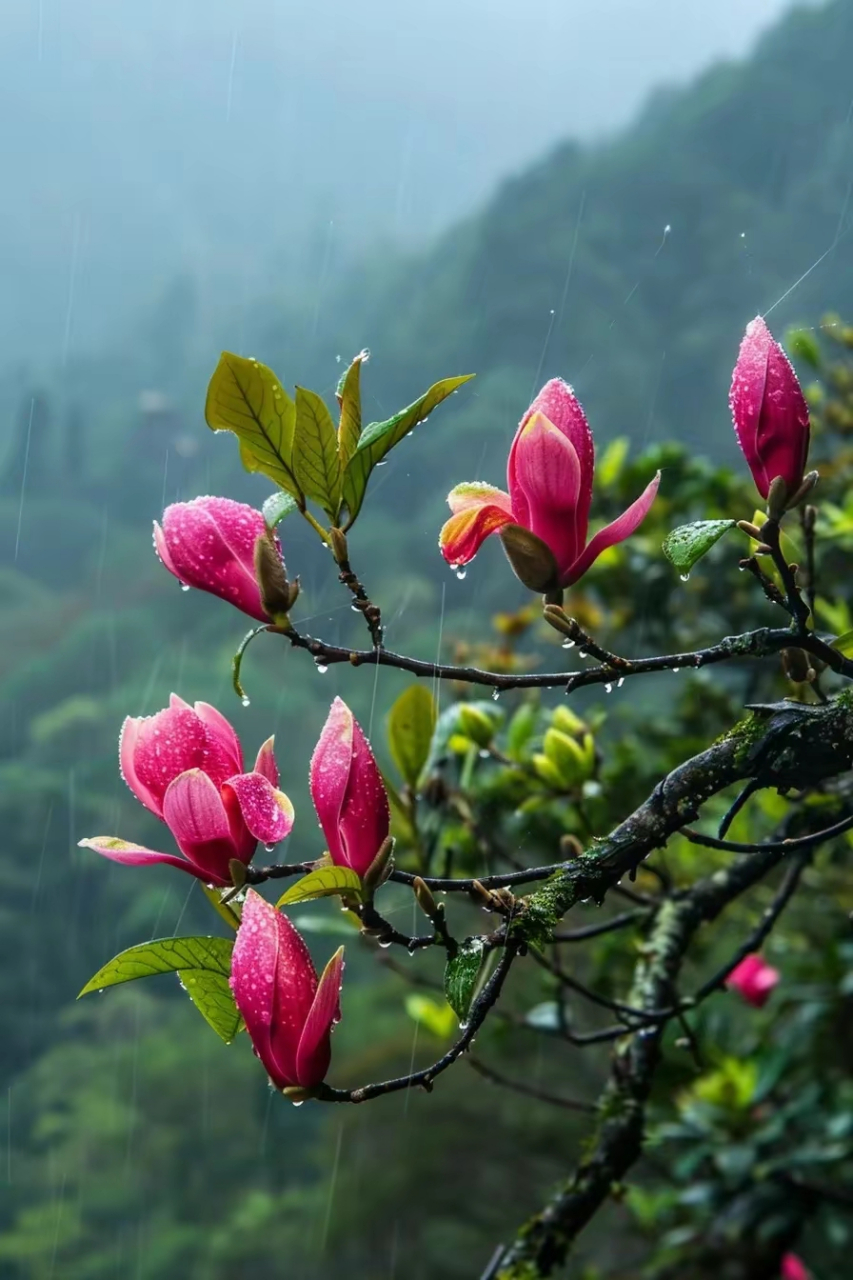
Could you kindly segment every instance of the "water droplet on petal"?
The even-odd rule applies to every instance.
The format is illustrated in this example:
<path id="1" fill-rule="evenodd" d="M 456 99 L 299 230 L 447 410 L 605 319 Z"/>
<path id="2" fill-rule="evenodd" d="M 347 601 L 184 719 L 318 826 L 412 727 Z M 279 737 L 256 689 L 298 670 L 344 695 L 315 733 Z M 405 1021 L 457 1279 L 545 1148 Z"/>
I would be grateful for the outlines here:
<path id="1" fill-rule="evenodd" d="M 187 584 L 182 583 L 181 585 L 181 589 L 183 592 L 187 592 L 190 590 L 190 586 Z"/>
<path id="2" fill-rule="evenodd" d="M 457 579 L 461 581 L 465 579 L 468 570 L 461 568 L 456 568 L 456 575 Z"/>

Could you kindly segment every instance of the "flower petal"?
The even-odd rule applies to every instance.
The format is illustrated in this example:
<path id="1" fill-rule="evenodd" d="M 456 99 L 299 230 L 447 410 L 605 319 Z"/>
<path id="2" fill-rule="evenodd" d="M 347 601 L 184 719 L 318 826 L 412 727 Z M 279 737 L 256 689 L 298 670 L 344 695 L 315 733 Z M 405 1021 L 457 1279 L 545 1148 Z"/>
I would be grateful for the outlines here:
<path id="1" fill-rule="evenodd" d="M 268 779 L 272 786 L 277 788 L 279 783 L 279 772 L 274 753 L 274 735 L 264 742 L 259 750 L 254 767 L 254 771 L 261 774 Z"/>
<path id="2" fill-rule="evenodd" d="M 228 720 L 214 706 L 198 700 L 194 705 L 194 710 L 205 726 L 208 732 L 208 746 L 212 761 L 221 762 L 221 767 L 227 769 L 221 779 L 213 769 L 208 767 L 206 769 L 218 784 L 234 774 L 243 772 L 243 754 L 238 735 Z"/>
<path id="3" fill-rule="evenodd" d="M 642 522 L 653 504 L 660 482 L 660 472 L 658 472 L 637 500 L 615 520 L 595 534 L 563 579 L 562 585 L 567 586 L 579 580 L 588 570 L 597 557 L 606 549 L 623 541 L 633 534 Z"/>
<path id="4" fill-rule="evenodd" d="M 270 905 L 255 890 L 248 890 L 232 956 L 231 987 L 256 1052 L 278 1089 L 298 1084 L 296 1062 L 298 1046 L 317 991 L 317 976 L 304 940 L 289 920 Z"/>
<path id="5" fill-rule="evenodd" d="M 204 877 L 217 884 L 231 884 L 229 861 L 238 855 L 220 792 L 208 775 L 200 769 L 192 769 L 180 774 L 169 786 L 164 797 L 163 815 L 185 857 L 199 868 Z"/>
<path id="6" fill-rule="evenodd" d="M 207 734 L 203 723 L 191 708 L 174 706 L 139 720 L 132 741 L 132 770 L 139 785 L 149 793 L 157 807 L 147 805 L 161 816 L 165 791 L 176 776 L 189 769 L 204 767 L 207 745 Z M 122 751 L 122 768 L 127 765 Z"/>
<path id="7" fill-rule="evenodd" d="M 339 865 L 346 865 L 339 825 L 353 759 L 353 732 L 354 718 L 350 710 L 340 698 L 335 698 L 313 754 L 310 766 L 310 787 L 312 798 L 333 862 Z"/>
<path id="8" fill-rule="evenodd" d="M 360 876 L 364 876 L 389 833 L 390 825 L 389 802 L 383 781 L 370 746 L 358 722 L 353 717 L 352 732 L 352 761 L 339 823 L 344 863 Z"/>
<path id="9" fill-rule="evenodd" d="M 133 866 L 166 863 L 201 879 L 205 878 L 201 870 L 185 859 L 176 855 L 163 853 L 150 850 L 145 847 L 110 836 L 99 836 L 78 841 L 78 846 L 92 849 L 106 858 L 119 863 Z"/>
<path id="10" fill-rule="evenodd" d="M 155 542 L 165 565 L 184 583 L 219 596 L 261 622 L 270 621 L 263 607 L 254 568 L 254 549 L 257 538 L 265 533 L 266 527 L 262 514 L 246 504 L 219 497 L 199 497 L 190 502 L 173 504 L 164 511 L 160 540 L 155 529 Z M 165 545 L 166 555 L 159 549 L 161 544 Z"/>
<path id="11" fill-rule="evenodd" d="M 486 505 L 498 506 L 511 518 L 512 514 L 511 500 L 508 494 L 494 486 L 483 482 L 465 482 L 458 485 L 448 494 L 447 500 L 452 514 Z"/>
<path id="12" fill-rule="evenodd" d="M 142 783 L 137 776 L 134 758 L 140 727 L 143 722 L 140 718 L 127 717 L 123 723 L 119 740 L 120 772 L 123 779 L 136 798 L 148 809 L 158 817 L 162 817 L 162 795 Z"/>
<path id="13" fill-rule="evenodd" d="M 537 412 L 541 412 L 567 438 L 574 448 L 580 464 L 581 480 L 577 503 L 577 530 L 579 547 L 586 541 L 588 518 L 593 486 L 594 460 L 594 441 L 585 413 L 571 386 L 561 379 L 555 378 L 546 383 L 536 397 L 522 420 L 522 427 Z"/>
<path id="14" fill-rule="evenodd" d="M 468 507 L 451 516 L 441 529 L 439 540 L 439 546 L 444 559 L 453 566 L 465 565 L 473 559 L 485 539 L 505 525 L 512 522 L 512 516 L 498 506 L 489 504 L 476 507 Z"/>
<path id="15" fill-rule="evenodd" d="M 764 319 L 758 316 L 747 326 L 733 374 L 729 401 L 737 437 L 761 496 L 766 499 L 771 481 L 780 475 L 785 482 L 790 497 L 800 485 L 807 460 L 810 432 L 808 408 L 795 373 L 783 349 L 774 339 Z"/>
<path id="16" fill-rule="evenodd" d="M 294 820 L 294 809 L 288 797 L 281 791 L 272 786 L 269 780 L 260 773 L 252 772 L 232 777 L 223 784 L 222 797 L 227 811 L 234 803 L 238 808 L 243 822 L 255 840 L 270 846 L 282 840 L 291 832 Z"/>
<path id="17" fill-rule="evenodd" d="M 340 1019 L 340 995 L 344 966 L 342 946 L 329 960 L 320 978 L 314 999 L 304 1025 L 296 1056 L 296 1072 L 298 1084 L 305 1088 L 312 1088 L 323 1081 L 328 1071 L 331 1055 L 330 1035 L 332 1028 Z"/>
<path id="18" fill-rule="evenodd" d="M 518 521 L 549 546 L 554 555 L 561 577 L 571 566 L 583 546 L 579 520 L 579 498 L 581 487 L 581 464 L 571 440 L 541 413 L 531 415 L 517 434 L 510 456 L 510 487 L 514 510 L 526 510 L 526 518 Z"/>

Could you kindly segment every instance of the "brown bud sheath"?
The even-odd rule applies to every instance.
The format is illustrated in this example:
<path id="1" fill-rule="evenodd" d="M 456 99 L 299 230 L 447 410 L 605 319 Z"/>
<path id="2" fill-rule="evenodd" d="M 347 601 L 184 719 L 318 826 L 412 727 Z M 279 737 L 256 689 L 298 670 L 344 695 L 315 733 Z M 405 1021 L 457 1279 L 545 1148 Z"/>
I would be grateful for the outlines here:
<path id="1" fill-rule="evenodd" d="M 329 531 L 330 544 L 335 561 L 339 565 L 346 563 L 348 560 L 348 546 L 346 538 L 342 531 L 339 528 L 332 526 Z"/>
<path id="2" fill-rule="evenodd" d="M 816 672 L 807 653 L 800 648 L 784 648 L 780 655 L 784 672 L 787 677 L 795 683 L 812 683 L 816 677 Z"/>
<path id="3" fill-rule="evenodd" d="M 499 531 L 506 556 L 517 578 L 529 589 L 541 593 L 553 592 L 559 585 L 559 569 L 553 553 L 546 543 L 524 527 L 516 524 L 507 524 Z"/>
<path id="4" fill-rule="evenodd" d="M 805 498 L 810 494 L 815 487 L 819 478 L 819 474 L 817 470 L 812 470 L 804 477 L 802 482 L 786 506 L 786 510 L 790 510 L 795 508 L 800 505 Z"/>
<path id="5" fill-rule="evenodd" d="M 788 490 L 785 480 L 780 476 L 776 476 L 770 484 L 767 496 L 767 512 L 770 519 L 778 522 L 786 510 L 787 504 Z"/>
<path id="6" fill-rule="evenodd" d="M 439 905 L 431 891 L 425 882 L 421 877 L 416 877 L 412 883 L 412 888 L 419 906 L 424 913 L 430 920 L 434 920 L 439 911 Z"/>
<path id="7" fill-rule="evenodd" d="M 298 579 L 294 582 L 290 582 L 287 577 L 284 563 L 277 548 L 273 534 L 268 531 L 257 538 L 254 551 L 255 571 L 263 606 L 269 617 L 275 621 L 286 618 L 299 593 Z"/>
<path id="8" fill-rule="evenodd" d="M 376 855 L 364 874 L 363 879 L 363 885 L 368 894 L 371 894 L 383 884 L 393 869 L 394 838 L 388 836 L 383 841 Z"/>

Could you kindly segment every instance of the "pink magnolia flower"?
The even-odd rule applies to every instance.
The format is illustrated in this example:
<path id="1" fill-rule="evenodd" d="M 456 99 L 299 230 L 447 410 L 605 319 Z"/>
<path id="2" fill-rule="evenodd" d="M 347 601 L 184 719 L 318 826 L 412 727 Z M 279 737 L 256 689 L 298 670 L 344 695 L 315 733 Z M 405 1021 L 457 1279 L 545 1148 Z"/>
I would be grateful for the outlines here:
<path id="1" fill-rule="evenodd" d="M 767 498 L 771 482 L 777 477 L 784 479 L 788 497 L 792 497 L 802 482 L 808 454 L 810 434 L 809 412 L 795 372 L 782 348 L 774 339 L 763 318 L 759 316 L 748 324 L 733 373 L 729 401 L 738 440 L 762 499 Z"/>
<path id="2" fill-rule="evenodd" d="M 443 557 L 454 567 L 471 561 L 486 537 L 513 524 L 531 532 L 549 548 L 556 563 L 554 586 L 567 586 L 577 581 L 605 549 L 627 539 L 639 526 L 652 505 L 661 478 L 659 472 L 636 501 L 620 516 L 587 541 L 594 468 L 594 441 L 583 410 L 568 384 L 557 378 L 546 383 L 521 420 L 508 456 L 508 494 L 490 485 L 477 482 L 457 485 L 447 498 L 453 514 L 441 530 L 439 544 Z"/>
<path id="3" fill-rule="evenodd" d="M 232 882 L 229 865 L 233 858 L 248 865 L 259 841 L 272 845 L 289 834 L 295 817 L 290 800 L 280 789 L 272 737 L 260 748 L 253 772 L 244 772 L 242 750 L 235 730 L 214 707 L 198 701 L 193 708 L 173 693 L 169 707 L 152 716 L 125 719 L 120 738 L 120 766 L 124 779 L 138 801 L 168 825 L 183 855 L 156 852 L 116 837 L 96 837 L 79 842 L 112 860 L 129 865 L 169 863 L 210 884 L 225 886 Z"/>
<path id="4" fill-rule="evenodd" d="M 334 702 L 312 757 L 310 768 L 310 786 L 312 798 L 327 842 L 332 863 L 348 867 L 363 877 L 389 833 L 390 821 L 389 803 L 382 778 L 367 740 L 349 708 L 339 697 Z"/>
<path id="5" fill-rule="evenodd" d="M 277 1088 L 298 1087 L 311 1090 L 322 1082 L 328 1070 L 331 1055 L 330 1032 L 340 1018 L 340 993 L 343 969 L 343 947 L 338 950 L 327 965 L 319 981 L 304 939 L 289 919 L 266 902 L 255 890 L 249 890 L 242 911 L 242 917 L 233 951 L 230 985 L 257 1055 Z"/>
<path id="6" fill-rule="evenodd" d="M 788 1252 L 782 1257 L 780 1276 L 780 1280 L 812 1280 L 811 1273 L 806 1267 L 801 1258 L 793 1252 Z"/>
<path id="7" fill-rule="evenodd" d="M 263 606 L 255 568 L 255 549 L 258 538 L 266 535 L 266 525 L 261 513 L 248 505 L 220 497 L 198 497 L 189 502 L 176 503 L 165 509 L 162 526 L 154 522 L 155 548 L 165 567 L 184 584 L 219 596 L 260 622 L 270 622 L 270 617 Z"/>
<path id="8" fill-rule="evenodd" d="M 744 958 L 729 975 L 726 985 L 736 990 L 747 1003 L 758 1008 L 764 1005 L 780 979 L 780 972 L 769 965 L 758 954 L 751 954 Z"/>

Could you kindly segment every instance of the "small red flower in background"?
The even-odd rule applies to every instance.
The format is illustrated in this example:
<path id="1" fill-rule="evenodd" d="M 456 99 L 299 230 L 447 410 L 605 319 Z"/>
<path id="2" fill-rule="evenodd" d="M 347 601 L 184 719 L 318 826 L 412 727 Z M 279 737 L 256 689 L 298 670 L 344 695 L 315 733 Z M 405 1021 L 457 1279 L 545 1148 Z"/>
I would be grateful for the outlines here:
<path id="1" fill-rule="evenodd" d="M 801 1258 L 793 1252 L 788 1252 L 783 1256 L 780 1274 L 780 1280 L 812 1280 L 811 1272 L 806 1267 Z"/>
<path id="2" fill-rule="evenodd" d="M 755 1007 L 761 1008 L 767 1001 L 780 979 L 780 972 L 769 965 L 758 955 L 752 954 L 743 959 L 730 974 L 725 984 L 736 990 L 746 1002 Z"/>

